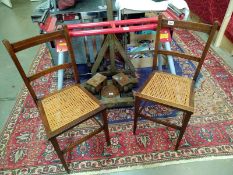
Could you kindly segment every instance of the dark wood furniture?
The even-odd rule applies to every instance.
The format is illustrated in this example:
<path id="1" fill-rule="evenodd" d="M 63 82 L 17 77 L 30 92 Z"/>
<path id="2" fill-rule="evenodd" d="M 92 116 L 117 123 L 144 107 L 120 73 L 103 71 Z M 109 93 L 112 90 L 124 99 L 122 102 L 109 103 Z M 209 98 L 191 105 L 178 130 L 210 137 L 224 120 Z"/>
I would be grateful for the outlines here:
<path id="1" fill-rule="evenodd" d="M 112 77 L 113 84 L 118 88 L 120 92 L 125 92 L 132 91 L 132 89 L 138 82 L 137 78 L 135 78 L 129 75 L 127 75 L 122 72 L 119 73 L 113 76 Z"/>
<path id="2" fill-rule="evenodd" d="M 79 79 L 78 70 L 75 61 L 74 54 L 67 28 L 66 27 L 62 30 L 37 36 L 17 42 L 11 43 L 7 40 L 3 40 L 3 43 L 8 51 L 20 74 L 23 79 L 25 84 L 29 91 L 40 112 L 40 116 L 44 125 L 46 133 L 48 138 L 51 142 L 66 171 L 69 173 L 68 166 L 64 158 L 64 154 L 66 153 L 77 145 L 83 142 L 102 131 L 104 131 L 107 143 L 110 145 L 110 139 L 109 135 L 108 124 L 105 106 L 100 103 L 97 99 L 84 88 L 79 85 Z M 27 76 L 22 67 L 15 53 L 37 45 L 51 41 L 63 38 L 67 41 L 66 42 L 71 62 L 49 68 L 45 70 L 30 76 Z M 68 87 L 56 92 L 50 94 L 41 98 L 38 98 L 31 84 L 31 82 L 45 75 L 61 69 L 65 69 L 71 67 L 74 73 L 75 85 Z M 62 150 L 60 148 L 57 139 L 58 136 L 72 128 L 90 119 L 92 119 L 100 125 L 100 128 L 92 132 L 88 135 L 72 143 Z M 98 121 L 95 116 L 102 113 L 102 123 Z"/>
<path id="3" fill-rule="evenodd" d="M 121 93 L 127 85 L 131 84 L 131 83 L 128 76 L 125 74 L 121 72 L 122 73 L 119 73 L 113 76 L 112 77 L 113 84 L 118 88 Z"/>
<path id="4" fill-rule="evenodd" d="M 91 78 L 87 81 L 86 80 L 85 88 L 91 92 L 95 94 L 95 93 L 99 93 L 103 87 L 107 85 L 107 77 L 99 73 L 96 74 Z"/>
<path id="5" fill-rule="evenodd" d="M 176 129 L 180 131 L 178 139 L 175 148 L 177 150 L 191 116 L 194 112 L 194 84 L 197 79 L 198 75 L 200 71 L 214 35 L 217 28 L 217 22 L 214 23 L 214 25 L 181 21 L 168 20 L 162 19 L 162 16 L 159 16 L 159 21 L 157 29 L 155 48 L 154 54 L 153 69 L 155 70 L 157 63 L 157 58 L 158 54 L 171 55 L 191 60 L 197 62 L 197 67 L 192 80 L 188 78 L 167 73 L 158 71 L 154 71 L 149 77 L 144 85 L 135 95 L 135 114 L 133 132 L 135 135 L 136 131 L 138 118 L 139 116 L 166 126 Z M 160 30 L 163 28 L 177 28 L 190 30 L 202 32 L 209 34 L 209 36 L 203 51 L 201 57 L 186 54 L 173 51 L 159 50 L 160 34 Z M 145 115 L 141 113 L 147 102 L 152 102 L 169 107 L 180 110 L 184 113 L 182 122 L 181 126 L 176 125 L 158 118 L 153 118 L 149 116 Z"/>

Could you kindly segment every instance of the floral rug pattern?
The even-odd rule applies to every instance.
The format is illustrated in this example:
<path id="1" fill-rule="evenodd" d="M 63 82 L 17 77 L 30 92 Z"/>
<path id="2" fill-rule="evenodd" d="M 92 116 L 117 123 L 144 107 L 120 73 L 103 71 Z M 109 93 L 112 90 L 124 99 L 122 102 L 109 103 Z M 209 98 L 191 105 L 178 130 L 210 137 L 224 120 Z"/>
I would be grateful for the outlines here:
<path id="1" fill-rule="evenodd" d="M 132 130 L 133 108 L 112 109 L 108 111 L 109 128 L 111 139 L 111 146 L 107 147 L 103 132 L 76 147 L 66 155 L 66 159 L 72 172 L 85 172 L 101 170 L 108 170 L 125 167 L 148 165 L 164 162 L 193 159 L 211 156 L 220 156 L 233 155 L 233 72 L 215 52 L 210 50 L 201 72 L 195 91 L 195 112 L 190 121 L 178 151 L 173 151 L 178 134 L 176 130 L 145 120 L 140 120 L 138 125 L 137 134 L 133 135 Z M 52 146 L 47 140 L 43 126 L 37 110 L 25 86 L 20 93 L 10 115 L 7 123 L 0 136 L 0 174 L 63 174 L 65 171 Z M 200 50 L 203 45 L 203 41 L 193 33 L 181 31 L 177 31 L 172 47 L 185 52 L 190 52 L 194 54 L 200 54 Z M 79 138 L 98 127 L 91 120 L 60 136 L 59 141 L 62 147 L 68 144 L 71 140 Z M 179 123 L 181 118 L 181 114 L 170 109 L 155 105 L 148 105 L 144 112 L 156 117 L 161 117 L 172 122 Z M 56 88 L 56 75 L 49 75 L 33 83 L 39 95 L 43 95 Z M 30 71 L 31 74 L 44 68 L 51 65 L 51 59 L 47 49 L 42 47 L 34 61 Z M 178 57 L 175 62 L 178 73 L 187 76 L 191 76 L 196 65 L 188 61 L 181 61 Z M 175 119 L 174 115 L 179 115 Z M 139 77 L 144 75 L 138 74 Z"/>

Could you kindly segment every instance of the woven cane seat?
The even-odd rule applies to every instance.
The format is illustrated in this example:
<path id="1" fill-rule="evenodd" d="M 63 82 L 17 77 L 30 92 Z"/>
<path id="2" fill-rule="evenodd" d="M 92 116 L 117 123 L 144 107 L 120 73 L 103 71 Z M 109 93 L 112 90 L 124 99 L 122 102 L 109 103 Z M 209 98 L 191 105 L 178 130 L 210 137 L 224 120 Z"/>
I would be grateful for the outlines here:
<path id="1" fill-rule="evenodd" d="M 161 72 L 156 72 L 151 78 L 149 82 L 147 83 L 143 89 L 140 94 L 145 98 L 153 101 L 173 107 L 181 108 L 187 110 L 193 111 L 193 103 L 190 103 L 192 92 L 192 86 L 193 80 L 183 77 L 167 73 Z"/>
<path id="2" fill-rule="evenodd" d="M 43 108 L 47 118 L 49 126 L 51 131 L 54 131 L 69 123 L 78 118 L 100 107 L 101 106 L 88 95 L 78 86 L 73 86 L 53 95 L 49 96 L 41 101 L 42 103 Z"/>

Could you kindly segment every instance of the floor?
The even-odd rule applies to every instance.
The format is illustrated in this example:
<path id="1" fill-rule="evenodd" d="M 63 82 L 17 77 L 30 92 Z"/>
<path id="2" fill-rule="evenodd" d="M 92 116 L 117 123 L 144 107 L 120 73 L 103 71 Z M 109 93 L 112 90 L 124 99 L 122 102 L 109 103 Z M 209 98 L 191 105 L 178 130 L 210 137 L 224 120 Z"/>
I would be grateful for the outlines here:
<path id="1" fill-rule="evenodd" d="M 33 9 L 37 6 L 39 2 L 31 2 L 28 0 L 12 0 L 13 8 L 11 9 L 0 3 L 0 40 L 7 39 L 12 42 L 19 40 L 38 34 L 39 32 L 37 25 L 32 23 L 30 16 L 32 13 Z M 110 173 L 114 175 L 123 174 L 129 174 L 127 175 L 136 174 L 175 174 L 184 175 L 182 174 L 190 175 L 194 174 L 217 175 L 217 174 L 232 175 L 233 173 L 233 159 L 223 159 L 221 160 L 204 160 L 187 163 L 180 163 L 176 165 L 172 165 L 162 166 L 151 168 L 144 168 L 140 170 L 135 170 L 119 172 Z M 1 84 L 0 97 L 0 131 L 1 131 L 12 109 L 16 99 L 17 95 L 22 87 L 23 86 L 23 82 L 11 60 L 1 42 L 0 44 L 0 80 Z M 27 72 L 38 48 L 34 48 L 29 51 L 21 53 L 20 55 L 23 66 Z M 225 62 L 233 68 L 233 58 L 230 54 L 219 48 L 214 48 L 216 52 L 217 52 L 224 58 Z M 201 36 L 204 38 L 206 36 Z"/>

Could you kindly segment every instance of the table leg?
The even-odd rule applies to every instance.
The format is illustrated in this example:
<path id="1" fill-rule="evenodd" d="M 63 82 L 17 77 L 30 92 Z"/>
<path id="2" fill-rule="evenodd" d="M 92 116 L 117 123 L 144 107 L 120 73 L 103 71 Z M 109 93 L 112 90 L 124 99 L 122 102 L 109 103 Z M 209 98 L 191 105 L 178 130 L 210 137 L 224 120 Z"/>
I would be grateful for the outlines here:
<path id="1" fill-rule="evenodd" d="M 158 70 L 161 71 L 162 71 L 162 69 L 163 59 L 161 54 L 158 54 Z M 162 45 L 160 42 L 159 47 L 159 49 L 162 50 Z"/>
<path id="2" fill-rule="evenodd" d="M 171 73 L 176 75 L 176 70 L 175 69 L 173 57 L 170 55 L 166 56 L 168 57 L 168 61 L 169 67 Z M 165 42 L 164 44 L 165 46 L 165 50 L 170 51 L 171 51 L 171 47 L 170 42 Z"/>
<path id="3" fill-rule="evenodd" d="M 61 90 L 63 86 L 63 79 L 64 73 L 64 69 L 60 69 L 62 70 L 58 70 L 58 90 Z M 58 52 L 58 65 L 60 65 L 64 63 L 64 52 Z"/>

